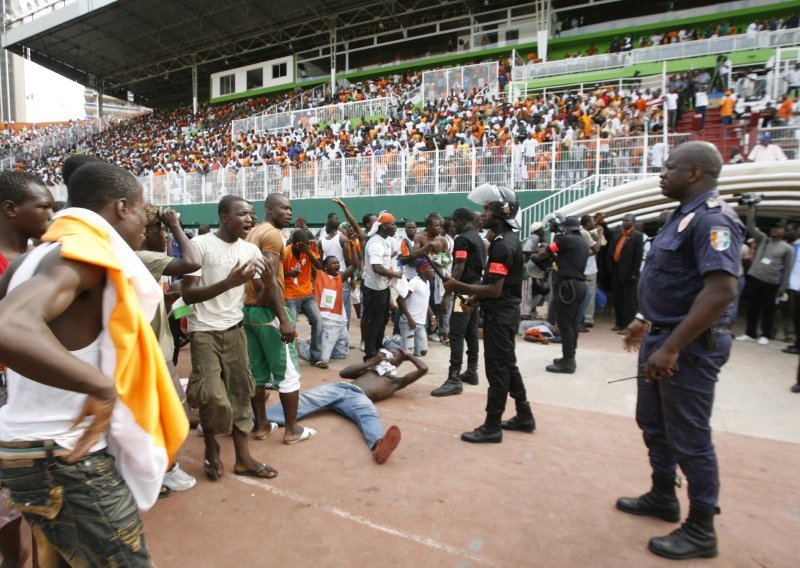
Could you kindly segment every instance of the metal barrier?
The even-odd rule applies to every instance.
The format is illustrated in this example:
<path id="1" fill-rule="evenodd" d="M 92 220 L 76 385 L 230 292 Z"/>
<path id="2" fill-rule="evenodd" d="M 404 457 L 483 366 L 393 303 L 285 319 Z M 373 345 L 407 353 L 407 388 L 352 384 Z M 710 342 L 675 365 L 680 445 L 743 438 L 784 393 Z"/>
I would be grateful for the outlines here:
<path id="1" fill-rule="evenodd" d="M 800 43 L 800 29 L 770 31 L 756 34 L 741 34 L 642 48 L 637 48 L 630 51 L 613 54 L 604 54 L 532 64 L 514 67 L 512 74 L 512 81 L 525 81 L 553 75 L 569 74 L 622 67 L 642 63 L 681 59 L 740 51 L 796 45 Z"/>
<path id="2" fill-rule="evenodd" d="M 347 158 L 311 160 L 291 165 L 266 165 L 243 168 L 222 168 L 205 173 L 170 172 L 164 175 L 151 175 L 140 178 L 149 201 L 157 205 L 176 205 L 217 202 L 226 194 L 238 195 L 253 201 L 263 200 L 270 192 L 281 192 L 293 198 L 315 198 L 468 192 L 483 183 L 506 184 L 517 190 L 544 190 L 561 189 L 570 192 L 591 180 L 600 189 L 619 185 L 659 171 L 667 148 L 689 140 L 690 134 L 673 134 L 668 136 L 666 146 L 663 137 L 601 138 L 559 141 L 536 144 L 530 143 L 488 147 L 450 146 L 438 151 L 374 155 Z"/>
<path id="3" fill-rule="evenodd" d="M 34 161 L 51 155 L 55 149 L 68 150 L 73 148 L 99 131 L 99 125 L 92 120 L 78 125 L 66 127 L 49 127 L 46 132 L 39 135 L 34 138 L 17 143 L 14 152 L 4 157 L 0 169 L 9 169 L 15 165 L 17 161 Z M 7 160 L 11 160 L 7 167 Z"/>
<path id="4" fill-rule="evenodd" d="M 232 121 L 232 136 L 235 138 L 241 134 L 249 131 L 266 132 L 303 127 L 307 125 L 329 122 L 339 122 L 349 119 L 373 116 L 388 116 L 397 104 L 395 98 L 391 96 L 344 103 L 333 104 L 320 107 L 297 110 L 265 115 L 259 115 Z"/>

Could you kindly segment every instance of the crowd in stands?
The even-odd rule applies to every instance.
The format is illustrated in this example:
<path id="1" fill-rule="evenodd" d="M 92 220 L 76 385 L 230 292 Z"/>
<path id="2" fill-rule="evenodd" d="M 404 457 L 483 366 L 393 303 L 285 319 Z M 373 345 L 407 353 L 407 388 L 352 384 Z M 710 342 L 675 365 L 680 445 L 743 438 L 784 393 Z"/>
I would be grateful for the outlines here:
<path id="1" fill-rule="evenodd" d="M 507 156 L 515 144 L 522 157 L 516 181 L 552 181 L 543 171 L 551 168 L 551 151 L 536 151 L 540 143 L 559 142 L 555 161 L 565 164 L 591 161 L 597 138 L 608 141 L 662 131 L 664 99 L 672 110 L 669 128 L 673 133 L 680 113 L 696 107 L 698 93 L 729 88 L 737 99 L 736 114 L 741 115 L 755 91 L 752 74 L 744 73 L 728 85 L 728 73 L 724 71 L 725 57 L 717 68 L 670 75 L 666 94 L 629 83 L 623 87 L 598 84 L 582 91 L 530 95 L 517 102 L 506 101 L 502 88 L 497 95 L 479 92 L 476 84 L 470 91 L 451 91 L 449 95 L 414 106 L 407 97 L 421 86 L 421 74 L 409 72 L 341 88 L 331 96 L 322 88 L 270 98 L 261 97 L 215 105 L 201 105 L 196 116 L 187 105 L 112 123 L 102 132 L 94 134 L 77 144 L 58 146 L 48 155 L 18 163 L 16 168 L 34 172 L 52 186 L 61 182 L 61 164 L 68 153 L 79 148 L 141 176 L 212 172 L 268 165 L 303 168 L 312 162 L 327 162 L 341 157 L 374 156 L 444 150 L 454 172 L 462 161 L 465 173 L 471 171 L 469 161 L 472 147 L 487 155 Z M 232 135 L 231 121 L 261 113 L 309 109 L 323 105 L 364 100 L 394 94 L 397 103 L 389 117 L 368 120 L 354 116 L 340 123 L 316 124 L 312 116 L 302 116 L 295 128 L 265 133 L 250 131 Z M 616 142 L 617 150 L 604 142 L 600 151 L 616 158 L 623 170 L 641 172 L 642 146 Z M 410 182 L 423 186 L 431 168 L 420 159 L 409 165 Z M 57 127 L 3 136 L 7 147 L 30 140 Z M 659 156 L 649 156 L 655 169 L 661 168 Z M 500 61 L 501 77 L 507 73 L 507 60 Z"/>
<path id="2" fill-rule="evenodd" d="M 766 31 L 775 31 L 783 29 L 794 29 L 800 27 L 800 20 L 795 12 L 784 18 L 778 17 L 762 20 L 755 20 L 745 27 L 739 26 L 725 20 L 718 22 L 710 22 L 693 27 L 684 27 L 659 30 L 636 37 L 630 33 L 613 39 L 604 53 L 609 54 L 617 54 L 633 50 L 636 47 L 648 47 L 721 37 L 745 33 L 750 36 Z M 579 50 L 565 53 L 563 58 L 567 59 L 585 56 L 592 56 L 602 52 L 592 43 L 585 51 Z M 527 63 L 532 64 L 542 62 L 535 52 L 527 54 Z"/>

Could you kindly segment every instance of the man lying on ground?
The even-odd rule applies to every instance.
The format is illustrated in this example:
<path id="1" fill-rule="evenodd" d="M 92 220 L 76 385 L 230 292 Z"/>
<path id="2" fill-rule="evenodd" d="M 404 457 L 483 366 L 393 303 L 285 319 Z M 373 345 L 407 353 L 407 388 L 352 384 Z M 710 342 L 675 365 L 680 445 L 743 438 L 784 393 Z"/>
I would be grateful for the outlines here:
<path id="1" fill-rule="evenodd" d="M 399 428 L 393 425 L 384 433 L 383 425 L 374 403 L 387 399 L 397 391 L 404 388 L 428 373 L 428 368 L 419 358 L 414 356 L 404 349 L 392 350 L 381 349 L 375 356 L 363 363 L 349 366 L 340 372 L 340 377 L 344 379 L 352 379 L 352 383 L 342 381 L 337 383 L 320 385 L 301 393 L 297 416 L 298 420 L 325 408 L 329 409 L 349 419 L 359 427 L 373 455 L 373 459 L 379 464 L 384 464 L 400 442 L 401 434 Z M 282 426 L 285 420 L 281 404 L 276 404 L 267 408 L 268 420 Z M 410 361 L 416 369 L 402 376 L 397 374 L 397 369 L 403 361 Z"/>

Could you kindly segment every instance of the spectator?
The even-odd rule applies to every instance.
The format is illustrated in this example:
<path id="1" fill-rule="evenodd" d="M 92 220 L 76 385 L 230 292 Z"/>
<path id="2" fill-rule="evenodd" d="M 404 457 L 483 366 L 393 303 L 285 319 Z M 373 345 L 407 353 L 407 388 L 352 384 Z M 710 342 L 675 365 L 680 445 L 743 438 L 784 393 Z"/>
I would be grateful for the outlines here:
<path id="1" fill-rule="evenodd" d="M 753 162 L 785 161 L 787 158 L 780 146 L 776 144 L 772 144 L 772 136 L 768 132 L 759 137 L 759 143 L 751 151 L 748 156 L 748 161 Z"/>

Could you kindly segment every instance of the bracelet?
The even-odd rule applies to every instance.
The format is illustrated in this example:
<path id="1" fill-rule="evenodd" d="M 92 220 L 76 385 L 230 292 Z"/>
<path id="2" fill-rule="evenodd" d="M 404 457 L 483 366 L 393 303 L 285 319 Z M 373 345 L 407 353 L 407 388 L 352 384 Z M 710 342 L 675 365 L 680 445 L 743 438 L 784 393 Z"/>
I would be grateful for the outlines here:
<path id="1" fill-rule="evenodd" d="M 646 324 L 647 324 L 651 323 L 640 313 L 636 313 L 636 314 L 634 317 L 634 319 L 638 320 Z"/>

